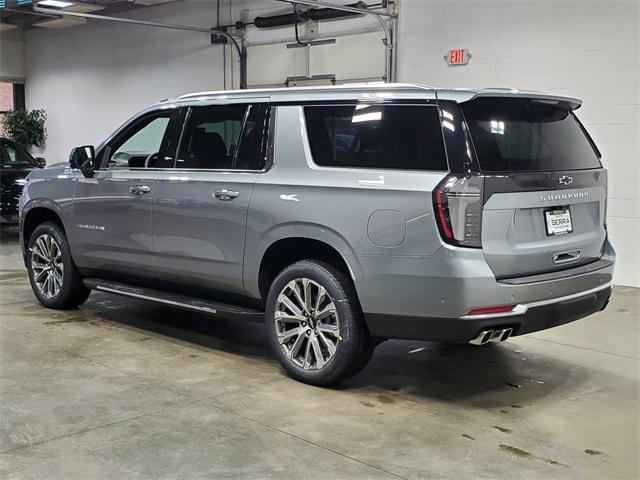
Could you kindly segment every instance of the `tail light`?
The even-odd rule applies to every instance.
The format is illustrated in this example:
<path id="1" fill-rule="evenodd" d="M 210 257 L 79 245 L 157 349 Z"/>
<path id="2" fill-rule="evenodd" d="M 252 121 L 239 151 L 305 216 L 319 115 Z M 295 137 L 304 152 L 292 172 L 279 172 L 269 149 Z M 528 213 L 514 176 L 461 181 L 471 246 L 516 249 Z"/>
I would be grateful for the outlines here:
<path id="1" fill-rule="evenodd" d="M 433 199 L 436 221 L 443 240 L 452 245 L 464 247 L 481 248 L 481 235 L 483 200 L 483 189 L 484 179 L 480 176 L 466 176 L 466 177 L 450 175 L 443 180 L 436 188 L 433 193 Z"/>

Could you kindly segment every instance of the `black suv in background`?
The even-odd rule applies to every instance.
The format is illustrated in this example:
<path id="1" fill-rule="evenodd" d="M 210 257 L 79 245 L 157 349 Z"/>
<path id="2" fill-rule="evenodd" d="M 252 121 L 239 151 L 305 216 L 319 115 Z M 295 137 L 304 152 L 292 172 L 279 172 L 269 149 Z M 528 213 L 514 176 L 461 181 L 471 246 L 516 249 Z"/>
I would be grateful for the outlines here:
<path id="1" fill-rule="evenodd" d="M 19 199 L 26 181 L 27 175 L 33 170 L 37 168 L 42 168 L 46 165 L 44 159 L 32 157 L 24 148 L 15 142 L 4 137 L 0 137 L 0 182 L 1 186 L 0 195 L 0 223 L 18 223 L 18 207 Z"/>

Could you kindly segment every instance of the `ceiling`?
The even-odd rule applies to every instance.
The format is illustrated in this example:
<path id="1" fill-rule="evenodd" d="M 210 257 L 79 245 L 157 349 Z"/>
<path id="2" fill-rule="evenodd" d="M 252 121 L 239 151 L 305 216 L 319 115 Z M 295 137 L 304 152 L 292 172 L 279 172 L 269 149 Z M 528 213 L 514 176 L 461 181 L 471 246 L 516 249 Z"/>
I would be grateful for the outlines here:
<path id="1" fill-rule="evenodd" d="M 62 28 L 85 24 L 87 19 L 70 17 L 57 17 L 38 13 L 33 11 L 32 4 L 19 5 L 17 0 L 5 0 L 6 6 L 0 9 L 0 31 L 18 28 L 28 29 L 33 28 Z M 83 13 L 98 12 L 102 15 L 107 15 L 144 8 L 164 3 L 169 3 L 178 0 L 82 0 L 82 2 L 73 0 L 63 0 L 74 4 L 63 10 Z M 0 0 L 0 8 L 2 4 L 2 0 Z M 25 2 L 20 0 L 20 4 Z"/>

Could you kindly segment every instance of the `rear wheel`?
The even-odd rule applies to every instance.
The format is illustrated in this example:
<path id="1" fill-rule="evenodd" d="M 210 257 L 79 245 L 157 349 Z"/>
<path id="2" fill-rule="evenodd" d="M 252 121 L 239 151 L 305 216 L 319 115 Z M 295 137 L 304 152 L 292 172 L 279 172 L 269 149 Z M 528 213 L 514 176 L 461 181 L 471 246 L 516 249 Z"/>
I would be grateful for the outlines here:
<path id="1" fill-rule="evenodd" d="M 85 287 L 79 274 L 72 260 L 67 240 L 63 230 L 56 223 L 46 222 L 37 227 L 33 232 L 28 243 L 27 256 L 27 265 L 29 277 L 33 292 L 41 304 L 48 308 L 59 309 L 72 308 L 84 302 L 90 294 L 90 290 Z"/>
<path id="2" fill-rule="evenodd" d="M 369 348 L 371 342 L 352 283 L 344 274 L 332 266 L 316 260 L 302 260 L 284 269 L 272 283 L 267 301 L 267 312 L 266 317 L 270 341 L 275 355 L 290 376 L 303 382 L 316 385 L 326 385 L 354 375 L 366 365 L 371 355 Z"/>

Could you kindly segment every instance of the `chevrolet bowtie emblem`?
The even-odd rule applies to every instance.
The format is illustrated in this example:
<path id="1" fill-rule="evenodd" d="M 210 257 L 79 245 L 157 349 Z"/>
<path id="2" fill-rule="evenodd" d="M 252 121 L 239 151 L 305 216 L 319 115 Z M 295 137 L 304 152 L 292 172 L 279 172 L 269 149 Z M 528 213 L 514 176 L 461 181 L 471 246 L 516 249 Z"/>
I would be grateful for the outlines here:
<path id="1" fill-rule="evenodd" d="M 559 178 L 558 181 L 561 185 L 563 185 L 567 186 L 573 183 L 573 178 L 565 175 Z"/>

